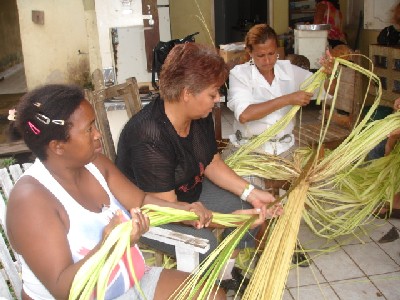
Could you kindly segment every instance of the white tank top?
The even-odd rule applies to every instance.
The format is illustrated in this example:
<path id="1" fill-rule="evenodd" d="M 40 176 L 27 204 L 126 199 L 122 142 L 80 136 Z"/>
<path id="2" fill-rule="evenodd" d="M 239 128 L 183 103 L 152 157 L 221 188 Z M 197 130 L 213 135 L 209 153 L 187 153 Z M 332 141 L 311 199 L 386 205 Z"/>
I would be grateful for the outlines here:
<path id="1" fill-rule="evenodd" d="M 94 164 L 91 163 L 85 166 L 93 175 L 97 179 L 108 195 L 110 200 L 110 207 L 99 213 L 95 213 L 88 210 L 83 207 L 71 197 L 68 193 L 52 176 L 39 159 L 36 159 L 34 163 L 22 176 L 32 176 L 42 184 L 59 200 L 66 210 L 69 218 L 70 226 L 67 238 L 69 242 L 74 263 L 80 260 L 92 249 L 98 244 L 102 237 L 103 230 L 116 210 L 121 209 L 127 219 L 130 219 L 124 208 L 115 198 L 112 194 L 103 176 Z M 128 289 L 134 285 L 133 279 L 126 264 L 126 260 L 124 256 L 116 267 L 113 273 L 108 286 L 105 299 L 113 299 L 125 293 Z M 19 256 L 21 262 L 22 268 L 23 289 L 32 299 L 55 299 L 33 273 L 23 259 L 22 256 Z M 131 253 L 135 269 L 135 273 L 139 281 L 143 275 L 145 267 L 143 256 L 137 246 L 131 247 Z"/>

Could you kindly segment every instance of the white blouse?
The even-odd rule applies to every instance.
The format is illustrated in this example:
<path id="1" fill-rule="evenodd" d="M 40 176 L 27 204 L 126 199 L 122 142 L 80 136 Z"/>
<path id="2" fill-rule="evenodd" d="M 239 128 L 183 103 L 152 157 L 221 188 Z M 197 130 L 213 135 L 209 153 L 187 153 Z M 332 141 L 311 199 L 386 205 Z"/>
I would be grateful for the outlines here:
<path id="1" fill-rule="evenodd" d="M 252 121 L 242 124 L 238 121 L 241 114 L 249 105 L 261 103 L 272 100 L 278 97 L 298 91 L 301 85 L 312 73 L 309 71 L 291 64 L 289 60 L 278 60 L 274 67 L 274 71 L 275 77 L 271 85 L 268 83 L 258 70 L 256 66 L 248 62 L 244 64 L 237 65 L 230 71 L 229 80 L 228 100 L 227 105 L 234 113 L 235 118 L 234 123 L 234 132 L 240 130 L 243 137 L 248 138 L 260 134 L 279 120 L 290 110 L 292 106 L 287 106 L 273 112 L 258 120 Z M 292 120 L 285 129 L 276 136 L 277 141 L 285 136 L 283 140 L 283 145 L 273 145 L 273 148 L 279 146 L 279 151 L 275 149 L 271 150 L 271 145 L 265 145 L 264 150 L 271 153 L 278 154 L 287 150 L 294 145 L 294 137 L 292 133 L 296 120 Z M 292 136 L 288 141 L 287 136 Z"/>

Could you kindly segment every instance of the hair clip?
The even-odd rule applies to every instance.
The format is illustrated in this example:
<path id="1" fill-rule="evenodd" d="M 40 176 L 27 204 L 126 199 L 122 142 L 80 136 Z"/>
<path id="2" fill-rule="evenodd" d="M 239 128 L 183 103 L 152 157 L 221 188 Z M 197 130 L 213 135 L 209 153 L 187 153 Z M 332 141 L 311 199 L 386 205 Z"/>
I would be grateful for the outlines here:
<path id="1" fill-rule="evenodd" d="M 38 113 L 35 114 L 37 120 L 38 120 L 46 125 L 48 125 L 50 122 L 50 118 L 49 118 L 46 116 L 42 114 Z"/>
<path id="2" fill-rule="evenodd" d="M 33 105 L 39 108 L 41 105 L 42 104 L 38 102 L 34 102 Z"/>
<path id="3" fill-rule="evenodd" d="M 11 109 L 10 111 L 9 109 L 9 114 L 7 119 L 11 121 L 15 121 L 16 119 L 16 109 Z"/>
<path id="4" fill-rule="evenodd" d="M 32 132 L 36 135 L 40 134 L 40 130 L 31 122 L 29 121 L 27 122 Z"/>
<path id="5" fill-rule="evenodd" d="M 52 120 L 51 122 L 57 125 L 64 125 L 65 123 L 65 121 L 63 120 Z"/>
<path id="6" fill-rule="evenodd" d="M 65 121 L 63 120 L 52 120 L 46 116 L 42 114 L 38 113 L 35 114 L 37 120 L 38 120 L 46 125 L 48 125 L 51 121 L 53 124 L 60 125 L 64 125 L 65 123 Z"/>

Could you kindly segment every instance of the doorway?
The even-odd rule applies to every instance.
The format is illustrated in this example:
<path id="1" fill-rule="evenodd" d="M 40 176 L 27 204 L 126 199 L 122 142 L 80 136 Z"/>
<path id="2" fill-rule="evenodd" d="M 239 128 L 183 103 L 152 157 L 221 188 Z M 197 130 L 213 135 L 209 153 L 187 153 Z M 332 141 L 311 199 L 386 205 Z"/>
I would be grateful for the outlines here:
<path id="1" fill-rule="evenodd" d="M 253 25 L 261 23 L 268 23 L 268 0 L 249 0 L 245 1 L 241 0 L 214 0 L 215 30 L 215 39 L 216 45 L 225 44 L 244 41 L 245 36 L 247 32 Z"/>

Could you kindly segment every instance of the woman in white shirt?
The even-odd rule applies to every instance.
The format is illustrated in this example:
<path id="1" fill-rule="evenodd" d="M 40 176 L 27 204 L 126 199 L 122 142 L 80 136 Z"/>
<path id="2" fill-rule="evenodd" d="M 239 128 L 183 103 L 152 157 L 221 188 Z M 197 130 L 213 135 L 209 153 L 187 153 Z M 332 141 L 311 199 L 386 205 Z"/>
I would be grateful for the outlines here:
<path id="1" fill-rule="evenodd" d="M 234 130 L 237 133 L 235 138 L 245 140 L 259 134 L 282 118 L 290 109 L 292 105 L 299 105 L 304 106 L 308 104 L 314 94 L 299 90 L 301 83 L 313 74 L 311 72 L 291 64 L 289 60 L 278 60 L 279 56 L 277 52 L 278 44 L 277 36 L 273 28 L 265 24 L 259 24 L 252 27 L 246 35 L 245 46 L 251 58 L 249 62 L 234 67 L 230 72 L 229 78 L 228 107 L 235 113 Z M 294 137 L 292 133 L 294 126 L 294 120 L 292 120 L 287 127 L 272 140 L 266 143 L 261 150 L 277 155 L 288 151 L 294 144 Z"/>

